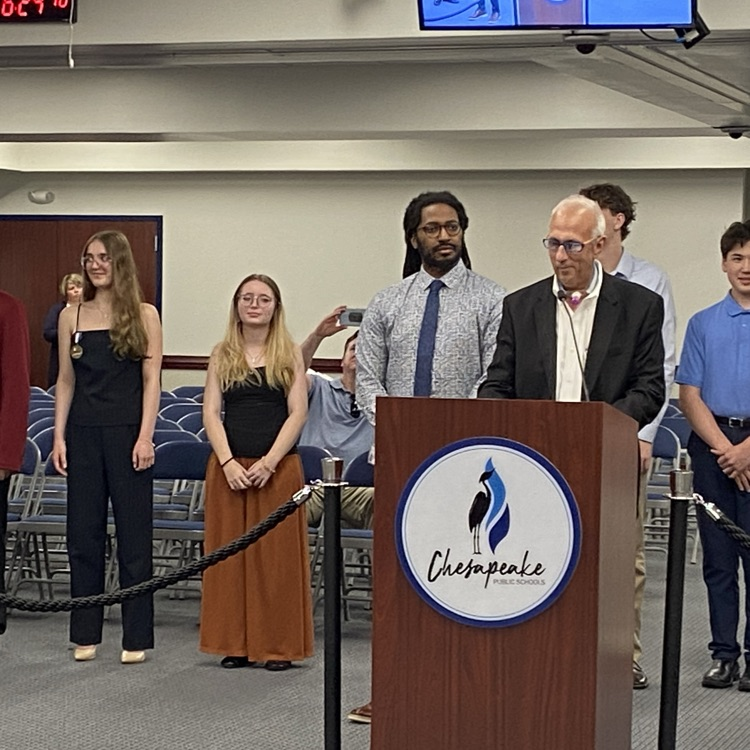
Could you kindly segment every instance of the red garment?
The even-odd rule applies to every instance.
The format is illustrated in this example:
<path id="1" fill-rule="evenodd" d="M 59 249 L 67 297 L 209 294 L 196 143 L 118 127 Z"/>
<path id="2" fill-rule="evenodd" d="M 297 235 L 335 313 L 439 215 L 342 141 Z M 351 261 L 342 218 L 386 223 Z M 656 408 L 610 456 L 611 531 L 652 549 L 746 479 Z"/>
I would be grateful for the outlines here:
<path id="1" fill-rule="evenodd" d="M 25 445 L 30 387 L 30 355 L 28 325 L 24 308 L 21 302 L 5 292 L 0 291 L 0 469 L 16 471 L 21 467 Z"/>

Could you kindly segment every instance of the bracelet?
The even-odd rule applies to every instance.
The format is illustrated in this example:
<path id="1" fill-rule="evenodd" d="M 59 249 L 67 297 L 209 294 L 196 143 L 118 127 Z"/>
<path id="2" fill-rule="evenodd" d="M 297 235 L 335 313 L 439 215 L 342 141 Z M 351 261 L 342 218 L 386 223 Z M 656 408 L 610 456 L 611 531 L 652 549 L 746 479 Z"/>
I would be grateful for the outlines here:
<path id="1" fill-rule="evenodd" d="M 224 468 L 227 464 L 236 459 L 232 456 L 224 462 L 220 464 L 220 468 Z"/>

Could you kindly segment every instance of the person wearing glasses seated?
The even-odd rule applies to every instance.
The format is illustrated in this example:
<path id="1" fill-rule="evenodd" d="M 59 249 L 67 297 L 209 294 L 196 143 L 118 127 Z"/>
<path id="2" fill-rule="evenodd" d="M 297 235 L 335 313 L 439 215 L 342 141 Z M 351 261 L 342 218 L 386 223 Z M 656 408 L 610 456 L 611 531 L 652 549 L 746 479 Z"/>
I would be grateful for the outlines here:
<path id="1" fill-rule="evenodd" d="M 370 450 L 374 439 L 373 427 L 365 417 L 357 403 L 355 395 L 357 331 L 346 340 L 341 363 L 342 374 L 340 378 L 328 378 L 313 372 L 308 372 L 308 418 L 302 431 L 299 443 L 323 448 L 344 461 L 344 472 L 354 458 Z M 341 518 L 343 527 L 369 529 L 372 525 L 373 499 L 374 491 L 372 487 L 345 486 L 342 491 Z M 322 340 L 348 328 L 339 324 L 339 316 L 346 310 L 346 306 L 339 306 L 321 321 L 305 340 L 301 347 L 305 367 L 309 370 L 315 354 Z M 308 525 L 315 526 L 319 525 L 323 510 L 323 487 L 316 487 L 306 504 Z"/>
<path id="2" fill-rule="evenodd" d="M 304 484 L 302 465 L 295 446 L 307 414 L 306 378 L 301 354 L 287 330 L 279 288 L 271 277 L 254 273 L 242 280 L 232 297 L 229 320 L 224 339 L 215 346 L 210 357 L 203 403 L 203 421 L 213 452 L 208 461 L 205 484 L 205 549 L 208 553 L 243 535 L 292 497 Z M 306 518 L 300 508 L 274 530 L 247 549 L 204 571 L 200 626 L 200 648 L 202 652 L 225 655 L 220 666 L 231 669 L 263 664 L 268 671 L 284 671 L 313 653 L 313 628 Z"/>
<path id="3" fill-rule="evenodd" d="M 152 440 L 159 401 L 163 335 L 156 307 L 144 302 L 129 241 L 120 231 L 106 230 L 94 234 L 85 244 L 81 262 L 83 270 L 83 303 L 63 309 L 59 319 L 59 373 L 56 387 L 53 461 L 57 472 L 68 477 L 67 539 L 71 573 L 71 595 L 78 598 L 104 592 L 108 505 L 110 501 L 115 522 L 120 588 L 128 588 L 149 579 L 152 573 L 152 530 L 154 445 Z M 152 594 L 145 594 L 122 603 L 122 664 L 135 664 L 146 660 L 146 650 L 154 647 Z M 70 639 L 75 645 L 74 660 L 88 661 L 94 658 L 102 638 L 103 606 L 72 611 L 70 622 Z"/>
<path id="4" fill-rule="evenodd" d="M 664 349 L 661 331 L 664 315 L 663 301 L 659 295 L 639 285 L 605 273 L 598 259 L 605 242 L 605 217 L 596 201 L 574 194 L 562 200 L 553 210 L 547 235 L 542 242 L 549 255 L 554 275 L 506 296 L 494 357 L 479 393 L 481 398 L 544 399 L 560 401 L 604 401 L 632 417 L 641 429 L 657 416 L 665 400 Z M 634 471 L 639 468 L 639 459 L 634 452 Z"/>

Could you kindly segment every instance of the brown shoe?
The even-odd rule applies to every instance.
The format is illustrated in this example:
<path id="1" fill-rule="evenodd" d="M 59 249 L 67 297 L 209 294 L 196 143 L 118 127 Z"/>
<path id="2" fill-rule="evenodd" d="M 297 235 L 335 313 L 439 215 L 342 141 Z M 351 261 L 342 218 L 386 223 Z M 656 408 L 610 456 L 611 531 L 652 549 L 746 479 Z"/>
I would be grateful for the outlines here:
<path id="1" fill-rule="evenodd" d="M 350 711 L 347 717 L 350 721 L 357 723 L 370 724 L 372 720 L 372 705 L 370 701 L 368 703 Z"/>

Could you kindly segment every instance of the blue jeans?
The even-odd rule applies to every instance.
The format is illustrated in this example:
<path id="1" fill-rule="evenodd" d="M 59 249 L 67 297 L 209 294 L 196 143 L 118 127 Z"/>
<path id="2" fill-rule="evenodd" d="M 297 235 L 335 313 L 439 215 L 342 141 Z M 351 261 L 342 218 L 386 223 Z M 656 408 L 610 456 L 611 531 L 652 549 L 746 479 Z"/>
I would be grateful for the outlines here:
<path id="1" fill-rule="evenodd" d="M 746 658 L 750 657 L 750 597 L 748 593 L 750 578 L 750 555 L 699 509 L 698 523 L 703 549 L 703 576 L 707 589 L 712 639 L 708 646 L 714 659 L 733 660 L 740 656 L 741 649 L 737 639 L 739 620 L 739 602 L 738 567 L 742 561 L 746 595 L 744 649 Z M 706 443 L 693 432 L 688 443 L 688 452 L 692 461 L 695 491 L 707 501 L 712 501 L 733 523 L 750 533 L 750 494 L 740 490 L 734 481 L 725 476 Z M 720 427 L 734 445 L 750 436 L 750 429 Z"/>

